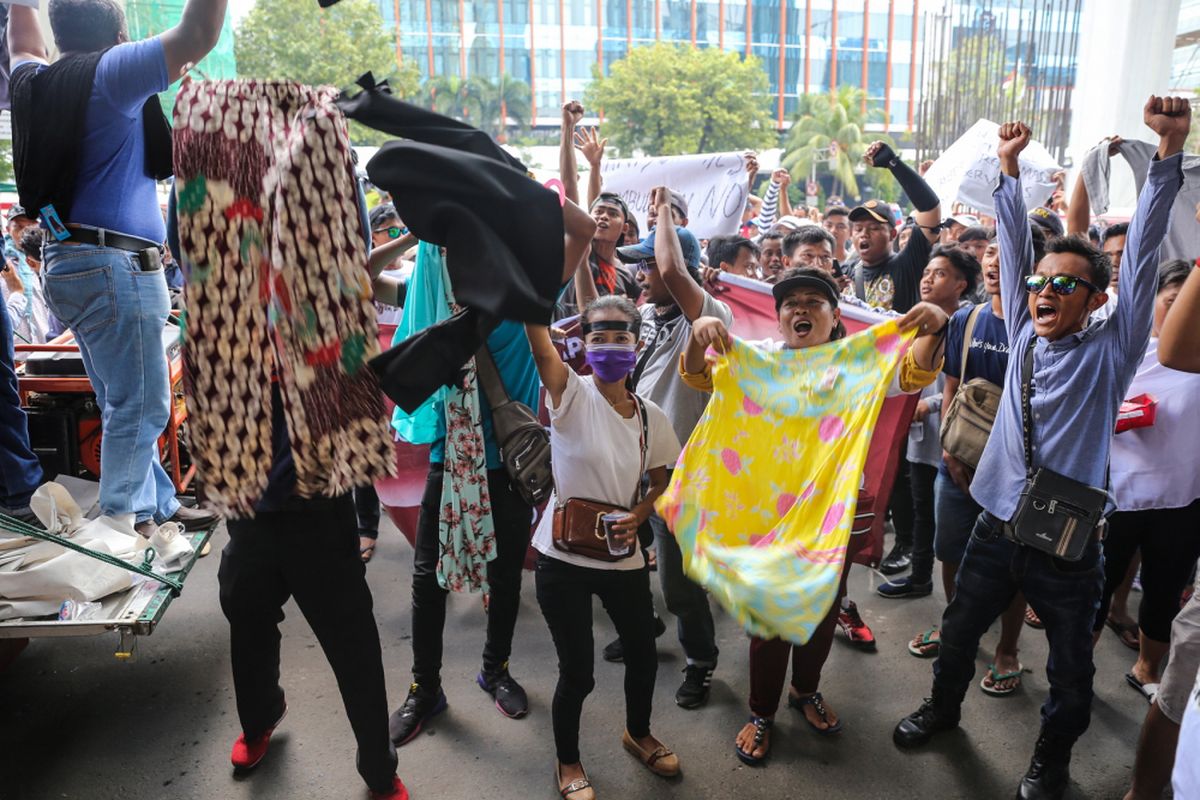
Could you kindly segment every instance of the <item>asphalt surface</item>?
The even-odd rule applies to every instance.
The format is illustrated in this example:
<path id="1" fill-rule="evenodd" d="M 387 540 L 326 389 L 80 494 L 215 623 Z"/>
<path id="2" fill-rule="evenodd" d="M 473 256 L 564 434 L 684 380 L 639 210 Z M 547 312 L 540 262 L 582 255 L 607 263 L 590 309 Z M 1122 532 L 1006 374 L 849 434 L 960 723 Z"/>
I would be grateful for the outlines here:
<path id="1" fill-rule="evenodd" d="M 283 682 L 291 708 L 264 761 L 250 777 L 238 779 L 230 773 L 229 748 L 239 732 L 228 664 L 227 625 L 218 607 L 216 574 L 224 532 L 215 535 L 213 555 L 199 562 L 156 634 L 141 640 L 134 664 L 113 659 L 117 636 L 35 640 L 0 677 L 0 800 L 175 798 L 286 800 L 364 798 L 367 794 L 354 768 L 354 745 L 332 674 L 301 614 L 290 604 L 284 625 Z M 822 693 L 844 720 L 845 730 L 835 737 L 819 737 L 786 707 L 778 714 L 768 766 L 748 769 L 734 757 L 733 738 L 747 717 L 747 640 L 737 624 L 718 611 L 718 633 L 722 654 L 708 705 L 688 712 L 673 703 L 684 663 L 672 625 L 660 642 L 653 731 L 680 754 L 684 776 L 671 782 L 654 776 L 622 750 L 622 667 L 601 661 L 598 649 L 614 636 L 612 625 L 596 605 L 596 689 L 585 706 L 581 751 L 598 797 L 694 800 L 737 798 L 1011 798 L 1026 767 L 1039 726 L 1038 710 L 1046 692 L 1044 635 L 1027 627 L 1023 636 L 1024 687 L 1014 696 L 996 700 L 973 688 L 964 707 L 962 727 L 917 753 L 900 752 L 891 742 L 892 727 L 928 693 L 931 663 L 908 655 L 906 640 L 938 620 L 943 604 L 940 594 L 915 600 L 885 600 L 874 593 L 881 576 L 855 566 L 850 591 L 880 640 L 877 653 L 861 653 L 838 637 L 825 669 Z M 415 800 L 557 798 L 549 710 L 556 678 L 556 657 L 526 573 L 511 670 L 530 694 L 531 714 L 523 720 L 504 719 L 474 683 L 483 641 L 483 616 L 479 596 L 453 596 L 449 606 L 443 679 L 451 707 L 400 753 L 400 773 Z M 1127 788 L 1136 740 L 1147 705 L 1122 679 L 1135 656 L 1106 631 L 1097 650 L 1096 694 L 1091 728 L 1075 749 L 1071 798 L 1120 798 Z M 369 568 L 393 708 L 403 701 L 410 678 L 410 547 L 386 519 L 378 551 Z M 979 658 L 980 676 L 996 637 L 986 636 Z"/>

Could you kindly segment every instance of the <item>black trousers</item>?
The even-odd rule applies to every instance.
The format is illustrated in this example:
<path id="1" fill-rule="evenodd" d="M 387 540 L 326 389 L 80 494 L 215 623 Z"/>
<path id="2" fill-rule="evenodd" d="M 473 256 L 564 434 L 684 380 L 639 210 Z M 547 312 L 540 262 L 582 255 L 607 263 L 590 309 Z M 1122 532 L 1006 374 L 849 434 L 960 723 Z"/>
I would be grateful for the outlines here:
<path id="1" fill-rule="evenodd" d="M 1180 599 L 1200 555 L 1200 499 L 1183 508 L 1117 512 L 1109 518 L 1108 532 L 1104 542 L 1105 568 L 1105 588 L 1094 629 L 1101 630 L 1107 618 L 1113 594 L 1123 581 L 1132 559 L 1140 548 L 1142 556 L 1141 571 L 1142 597 L 1138 612 L 1138 627 L 1149 639 L 1166 644 L 1171 640 L 1171 625 L 1180 608 Z"/>
<path id="2" fill-rule="evenodd" d="M 910 482 L 911 465 L 907 458 L 907 436 L 901 442 L 898 466 L 891 496 L 889 502 L 889 508 L 895 533 L 894 545 L 912 549 L 914 542 L 915 507 L 912 487 Z"/>
<path id="3" fill-rule="evenodd" d="M 354 488 L 353 493 L 359 536 L 371 538 L 377 538 L 381 514 L 380 500 L 373 484 Z"/>
<path id="4" fill-rule="evenodd" d="M 364 566 L 358 554 L 355 510 L 349 494 L 333 499 L 294 500 L 287 511 L 261 512 L 254 519 L 228 520 L 229 541 L 222 554 L 219 575 L 221 607 L 230 624 L 232 669 L 238 712 L 244 734 L 250 739 L 262 734 L 280 717 L 285 696 L 280 684 L 280 623 L 284 618 L 283 605 L 292 596 L 318 640 L 335 675 L 349 721 L 358 745 L 358 771 L 371 789 L 389 791 L 398 761 L 388 733 L 388 709 L 380 643 Z"/>
<path id="5" fill-rule="evenodd" d="M 494 671 L 503 666 L 511 654 L 512 640 L 520 603 L 521 575 L 531 533 L 532 509 L 510 485 L 507 473 L 501 469 L 488 471 L 488 482 L 496 539 L 496 557 L 487 565 L 487 577 L 490 588 L 487 625 L 487 637 L 483 653 L 484 671 Z M 440 552 L 439 533 L 440 503 L 444 471 L 442 464 L 432 464 L 419 513 L 415 547 L 412 592 L 413 680 L 432 691 L 440 686 L 447 591 L 438 584 L 436 570 Z"/>
<path id="6" fill-rule="evenodd" d="M 583 701 L 594 687 L 594 645 L 592 625 L 592 596 L 598 597 L 616 628 L 624 649 L 626 728 L 635 739 L 649 735 L 657 662 L 654 640 L 653 606 L 648 570 L 614 570 L 585 568 L 541 555 L 536 566 L 537 599 L 552 636 L 559 661 L 559 675 L 552 706 L 553 727 L 558 761 L 565 764 L 579 763 L 579 732 Z"/>

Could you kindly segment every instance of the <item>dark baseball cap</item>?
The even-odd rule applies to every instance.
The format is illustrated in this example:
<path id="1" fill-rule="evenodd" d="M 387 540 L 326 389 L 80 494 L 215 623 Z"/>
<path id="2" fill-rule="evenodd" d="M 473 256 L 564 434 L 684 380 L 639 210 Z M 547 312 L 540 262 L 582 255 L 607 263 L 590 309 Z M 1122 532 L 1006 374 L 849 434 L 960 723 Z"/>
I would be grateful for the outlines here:
<path id="1" fill-rule="evenodd" d="M 593 202 L 589 210 L 593 210 L 597 204 L 604 203 L 617 206 L 621 210 L 624 217 L 627 221 L 632 218 L 629 208 L 623 198 L 618 194 L 611 192 L 601 192 Z"/>
<path id="2" fill-rule="evenodd" d="M 777 283 L 773 285 L 772 290 L 777 310 L 788 294 L 798 289 L 814 289 L 823 293 L 835 309 L 838 305 L 838 294 L 837 287 L 830 276 L 823 271 L 812 267 L 800 267 L 786 271 Z"/>
<path id="3" fill-rule="evenodd" d="M 655 241 L 657 228 L 639 242 L 632 245 L 616 248 L 617 255 L 623 262 L 632 263 L 655 258 Z M 694 235 L 685 228 L 675 228 L 680 244 L 685 265 L 690 270 L 698 269 L 700 263 L 701 248 L 698 241 Z"/>
<path id="4" fill-rule="evenodd" d="M 390 203 L 383 203 L 372 209 L 369 213 L 369 223 L 372 231 L 380 229 L 384 224 L 394 220 L 399 220 L 399 216 L 394 206 Z"/>
<path id="5" fill-rule="evenodd" d="M 863 221 L 874 221 L 884 223 L 889 225 L 893 224 L 892 207 L 888 203 L 872 199 L 852 209 L 849 214 L 850 222 Z"/>
<path id="6" fill-rule="evenodd" d="M 1064 226 L 1062 221 L 1054 211 L 1046 207 L 1042 206 L 1031 210 L 1028 215 L 1030 222 L 1038 225 L 1043 228 L 1048 235 L 1055 236 L 1062 236 L 1065 232 Z"/>

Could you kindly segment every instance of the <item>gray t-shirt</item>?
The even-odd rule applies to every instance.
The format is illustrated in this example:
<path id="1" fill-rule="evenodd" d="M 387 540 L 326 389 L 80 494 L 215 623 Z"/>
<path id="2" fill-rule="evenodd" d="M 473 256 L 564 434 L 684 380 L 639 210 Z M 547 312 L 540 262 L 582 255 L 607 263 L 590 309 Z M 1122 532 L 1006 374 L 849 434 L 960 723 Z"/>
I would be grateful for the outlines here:
<path id="1" fill-rule="evenodd" d="M 678 375 L 678 364 L 690 338 L 692 325 L 683 313 L 664 323 L 657 322 L 655 306 L 647 304 L 640 308 L 643 321 L 642 343 L 643 353 L 648 348 L 654 348 L 644 366 L 640 366 L 635 391 L 661 408 L 670 420 L 681 443 L 686 442 L 703 414 L 710 395 L 687 386 Z M 705 293 L 701 315 L 715 317 L 723 321 L 727 327 L 732 325 L 733 315 L 729 306 Z"/>

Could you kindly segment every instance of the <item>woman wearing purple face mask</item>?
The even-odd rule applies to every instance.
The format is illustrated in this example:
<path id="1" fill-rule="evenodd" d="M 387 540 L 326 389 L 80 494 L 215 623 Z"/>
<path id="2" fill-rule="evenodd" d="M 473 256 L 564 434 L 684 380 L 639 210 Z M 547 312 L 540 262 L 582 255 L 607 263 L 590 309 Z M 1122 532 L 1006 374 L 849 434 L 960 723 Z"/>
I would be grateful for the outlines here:
<path id="1" fill-rule="evenodd" d="M 621 295 L 610 295 L 591 302 L 582 316 L 587 361 L 594 375 L 581 377 L 561 361 L 545 326 L 527 326 L 526 331 L 541 380 L 547 391 L 556 492 L 534 535 L 533 546 L 541 553 L 536 566 L 536 596 L 553 638 L 559 661 L 559 677 L 552 708 L 558 787 L 565 800 L 592 800 L 595 795 L 579 757 L 579 728 L 583 701 L 593 686 L 594 646 L 591 623 L 593 595 L 599 597 L 615 626 L 625 649 L 626 729 L 622 739 L 623 748 L 657 774 L 668 777 L 680 773 L 679 758 L 650 733 L 651 704 L 657 668 L 654 619 L 648 569 L 637 539 L 637 528 L 647 520 L 668 482 L 667 467 L 677 460 L 681 448 L 670 422 L 657 404 L 635 397 L 627 387 L 627 378 L 633 370 L 641 319 L 634 305 Z M 610 552 L 631 551 L 631 555 L 616 561 L 602 561 L 555 548 L 551 510 L 573 497 L 631 509 L 611 523 Z M 640 492 L 643 473 L 649 476 L 649 489 Z"/>

